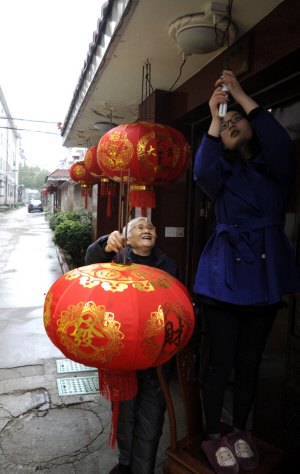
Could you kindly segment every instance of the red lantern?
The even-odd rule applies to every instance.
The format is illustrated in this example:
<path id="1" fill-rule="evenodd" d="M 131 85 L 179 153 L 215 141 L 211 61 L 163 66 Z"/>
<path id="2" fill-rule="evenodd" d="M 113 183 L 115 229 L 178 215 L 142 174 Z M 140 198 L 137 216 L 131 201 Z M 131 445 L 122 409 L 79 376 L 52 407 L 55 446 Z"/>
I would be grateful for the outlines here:
<path id="1" fill-rule="evenodd" d="M 194 328 L 194 314 L 190 297 L 184 286 L 177 280 L 162 270 L 137 264 L 121 265 L 113 263 L 86 266 L 73 270 L 59 278 L 51 287 L 45 299 L 44 312 L 44 323 L 47 334 L 55 346 L 59 348 L 66 357 L 76 362 L 99 369 L 99 388 L 102 395 L 115 402 L 112 423 L 113 436 L 112 447 L 115 443 L 116 427 L 119 401 L 134 397 L 137 391 L 135 371 L 159 365 L 167 361 L 188 342 Z"/>
<path id="2" fill-rule="evenodd" d="M 120 125 L 109 131 L 103 136 L 98 145 L 97 152 L 97 158 L 99 166 L 106 175 L 115 181 L 120 181 L 121 170 L 130 169 L 131 195 L 131 207 L 142 207 L 142 216 L 146 216 L 146 208 L 155 208 L 155 195 L 152 186 L 159 186 L 179 179 L 186 171 L 189 165 L 191 156 L 190 147 L 183 134 L 175 129 L 169 126 L 148 122 L 139 122 Z"/>
<path id="3" fill-rule="evenodd" d="M 87 195 L 92 198 L 92 193 L 91 189 L 93 185 L 100 183 L 100 178 L 97 178 L 91 175 L 85 167 L 84 165 L 84 161 L 78 161 L 71 166 L 70 171 L 70 175 L 71 179 L 81 185 L 81 196 L 85 198 L 85 209 L 87 209 Z"/>
<path id="4" fill-rule="evenodd" d="M 102 171 L 98 164 L 97 159 L 97 146 L 90 148 L 86 153 L 84 159 L 84 167 L 91 175 L 97 179 L 100 179 L 101 185 L 101 196 L 108 196 L 107 205 L 107 217 L 111 217 L 111 197 L 116 195 L 116 184 L 111 182 L 109 178 L 107 178 L 106 174 Z"/>
<path id="5" fill-rule="evenodd" d="M 98 178 L 107 178 L 106 174 L 102 171 L 98 164 L 97 159 L 97 146 L 93 147 L 91 147 L 86 153 L 84 159 L 84 166 L 85 168 L 93 177 Z"/>
<path id="6" fill-rule="evenodd" d="M 55 189 L 55 188 L 52 184 L 51 186 L 49 186 L 45 189 L 47 190 L 45 191 L 51 195 L 54 193 Z"/>

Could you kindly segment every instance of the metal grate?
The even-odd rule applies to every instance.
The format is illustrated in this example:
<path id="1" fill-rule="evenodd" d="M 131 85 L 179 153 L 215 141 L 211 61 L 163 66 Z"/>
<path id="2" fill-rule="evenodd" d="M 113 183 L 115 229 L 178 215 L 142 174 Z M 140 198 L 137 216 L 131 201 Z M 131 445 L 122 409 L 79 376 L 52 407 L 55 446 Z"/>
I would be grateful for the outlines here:
<path id="1" fill-rule="evenodd" d="M 61 396 L 73 395 L 84 394 L 88 394 L 99 393 L 99 381 L 98 376 L 92 376 L 90 377 L 67 378 L 57 379 L 58 395 Z"/>
<path id="2" fill-rule="evenodd" d="M 82 364 L 80 364 L 68 359 L 59 359 L 61 360 L 56 360 L 57 369 L 57 373 L 66 373 L 81 372 L 92 371 L 96 371 L 98 370 L 94 367 L 89 367 Z"/>

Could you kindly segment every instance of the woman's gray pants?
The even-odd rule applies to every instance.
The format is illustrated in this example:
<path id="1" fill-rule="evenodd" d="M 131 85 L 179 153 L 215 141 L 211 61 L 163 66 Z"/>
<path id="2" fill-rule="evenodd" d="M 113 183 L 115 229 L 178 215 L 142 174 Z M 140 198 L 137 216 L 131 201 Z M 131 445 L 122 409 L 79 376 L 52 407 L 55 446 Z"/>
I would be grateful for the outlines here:
<path id="1" fill-rule="evenodd" d="M 126 465 L 131 465 L 131 472 L 134 474 L 153 474 L 155 466 L 157 450 L 164 422 L 164 415 L 166 408 L 166 404 L 163 392 L 160 383 L 159 379 L 145 379 L 144 381 L 138 380 L 138 391 L 136 396 L 130 400 L 120 402 L 117 432 L 117 440 L 119 451 L 119 463 Z"/>

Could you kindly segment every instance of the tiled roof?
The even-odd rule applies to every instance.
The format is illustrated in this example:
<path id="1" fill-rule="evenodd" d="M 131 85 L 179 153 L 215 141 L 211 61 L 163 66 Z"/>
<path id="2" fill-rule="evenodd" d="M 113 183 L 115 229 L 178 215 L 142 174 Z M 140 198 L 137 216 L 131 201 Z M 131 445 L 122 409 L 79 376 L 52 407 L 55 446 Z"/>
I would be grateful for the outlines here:
<path id="1" fill-rule="evenodd" d="M 48 177 L 70 177 L 70 173 L 69 170 L 65 169 L 56 169 L 56 170 L 49 174 Z"/>

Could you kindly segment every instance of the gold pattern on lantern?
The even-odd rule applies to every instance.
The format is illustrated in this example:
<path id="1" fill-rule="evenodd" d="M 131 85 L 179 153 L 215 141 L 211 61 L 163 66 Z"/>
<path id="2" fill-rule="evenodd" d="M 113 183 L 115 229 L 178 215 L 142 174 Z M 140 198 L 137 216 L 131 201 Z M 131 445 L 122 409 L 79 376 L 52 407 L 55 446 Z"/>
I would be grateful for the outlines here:
<path id="1" fill-rule="evenodd" d="M 45 300 L 44 309 L 43 319 L 45 328 L 47 328 L 48 324 L 50 323 L 50 319 L 51 315 L 50 308 L 53 296 L 53 294 L 52 293 L 48 293 Z"/>
<path id="2" fill-rule="evenodd" d="M 132 144 L 127 137 L 127 133 L 123 132 L 113 132 L 109 137 L 109 141 L 100 142 L 97 153 L 98 161 L 101 161 L 104 166 L 110 169 L 115 171 L 119 171 L 126 168 L 132 157 L 133 156 L 134 148 Z"/>
<path id="3" fill-rule="evenodd" d="M 175 167 L 180 157 L 180 148 L 176 143 L 170 142 L 170 137 L 167 133 L 151 131 L 152 132 L 143 136 L 139 141 L 137 147 L 137 152 L 138 158 L 141 163 L 146 169 L 157 172 L 168 171 Z M 156 138 L 156 153 L 154 153 L 154 149 L 150 142 Z"/>
<path id="4" fill-rule="evenodd" d="M 113 358 L 120 355 L 120 351 L 124 346 L 123 342 L 124 334 L 120 331 L 121 323 L 114 320 L 114 314 L 110 312 L 106 312 L 104 305 L 97 306 L 92 300 L 86 303 L 80 301 L 76 306 L 70 305 L 66 311 L 61 312 L 61 318 L 57 322 L 58 327 L 57 334 L 59 335 L 61 344 L 65 346 L 70 353 L 75 355 L 80 360 L 85 360 L 104 362 L 110 362 Z"/>
<path id="5" fill-rule="evenodd" d="M 144 339 L 142 343 L 142 347 L 144 347 L 144 354 L 148 354 L 148 359 L 156 359 L 159 355 L 161 351 L 162 344 L 158 344 L 155 340 L 155 337 L 159 335 L 163 331 L 164 327 L 164 314 L 161 305 L 160 305 L 157 312 L 151 312 L 151 319 L 145 322 L 146 330 L 141 334 Z"/>
<path id="6" fill-rule="evenodd" d="M 162 271 L 158 273 L 156 268 L 154 271 L 150 266 L 146 271 L 141 265 L 135 264 L 122 266 L 117 264 L 101 264 L 101 269 L 97 271 L 98 265 L 90 265 L 86 267 L 77 268 L 66 274 L 65 276 L 67 280 L 71 280 L 79 278 L 79 284 L 86 288 L 92 288 L 99 285 L 106 291 L 121 292 L 125 290 L 131 285 L 137 290 L 147 292 L 154 291 L 158 287 L 166 289 L 172 286 L 172 281 L 176 281 L 176 279 L 167 273 Z M 125 274 L 126 270 L 128 273 L 128 268 L 130 268 L 130 273 Z"/>
<path id="7" fill-rule="evenodd" d="M 90 169 L 92 165 L 92 153 L 89 149 L 85 155 L 84 164 L 85 162 L 85 167 L 88 169 Z"/>
<path id="8" fill-rule="evenodd" d="M 111 178 L 113 181 L 118 182 L 120 183 L 121 181 L 121 177 L 115 176 L 112 178 Z M 128 182 L 128 176 L 125 176 L 124 174 L 123 178 L 123 182 Z M 130 177 L 130 182 L 133 183 L 136 181 L 136 178 Z"/>
<path id="9" fill-rule="evenodd" d="M 185 344 L 191 333 L 193 324 L 189 312 L 185 310 L 184 306 L 181 306 L 179 302 L 175 302 L 171 304 L 169 302 L 162 306 L 160 305 L 157 312 L 151 313 L 151 319 L 145 323 L 146 328 L 142 335 L 144 339 L 142 346 L 144 349 L 144 354 L 148 354 L 149 359 L 155 359 L 160 353 L 160 357 L 167 359 L 177 352 L 178 348 Z M 163 344 L 158 343 L 156 339 L 160 334 L 163 328 L 165 332 L 165 335 Z M 186 331 L 183 330 L 187 327 Z"/>
<path id="10" fill-rule="evenodd" d="M 74 171 L 73 171 L 75 176 L 79 178 L 83 177 L 84 176 L 86 171 L 85 170 L 84 166 L 79 165 L 75 167 Z"/>

